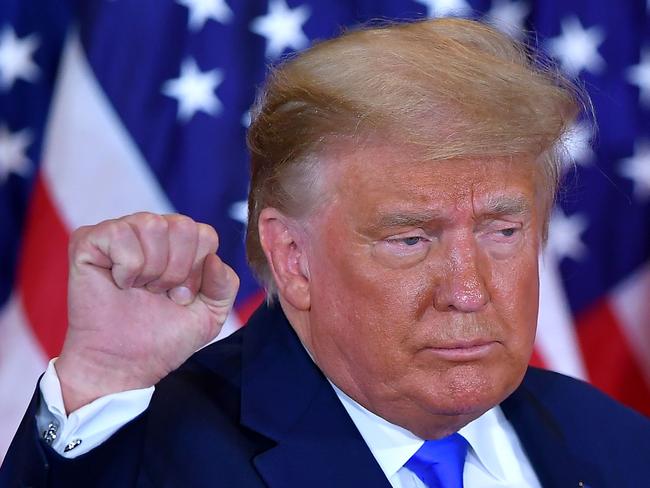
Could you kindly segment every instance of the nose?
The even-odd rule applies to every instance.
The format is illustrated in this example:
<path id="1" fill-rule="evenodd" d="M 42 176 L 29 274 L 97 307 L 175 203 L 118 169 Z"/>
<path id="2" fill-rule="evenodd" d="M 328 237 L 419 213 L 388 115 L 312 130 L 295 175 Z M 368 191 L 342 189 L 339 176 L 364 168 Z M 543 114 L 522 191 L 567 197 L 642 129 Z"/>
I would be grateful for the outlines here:
<path id="1" fill-rule="evenodd" d="M 467 313 L 479 311 L 485 307 L 490 299 L 489 292 L 480 265 L 478 252 L 474 246 L 455 246 L 450 249 L 441 270 L 434 297 L 434 308 L 439 311 L 455 311 Z"/>

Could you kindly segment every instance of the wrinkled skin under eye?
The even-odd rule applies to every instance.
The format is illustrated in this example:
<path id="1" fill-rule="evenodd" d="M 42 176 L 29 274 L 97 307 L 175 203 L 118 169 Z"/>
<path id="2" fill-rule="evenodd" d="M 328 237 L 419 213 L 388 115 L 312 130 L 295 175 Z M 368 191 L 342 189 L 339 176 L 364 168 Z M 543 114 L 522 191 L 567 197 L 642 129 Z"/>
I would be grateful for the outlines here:
<path id="1" fill-rule="evenodd" d="M 373 245 L 373 253 L 379 261 L 389 267 L 405 267 L 416 264 L 425 259 L 432 244 L 432 240 L 429 236 L 408 234 L 401 236 L 393 236 L 377 241 Z"/>
<path id="2" fill-rule="evenodd" d="M 479 233 L 478 240 L 481 247 L 496 259 L 506 259 L 516 254 L 517 250 L 519 250 L 524 241 L 524 227 L 521 223 L 515 224 L 508 222 L 497 222 L 489 225 L 483 232 Z"/>

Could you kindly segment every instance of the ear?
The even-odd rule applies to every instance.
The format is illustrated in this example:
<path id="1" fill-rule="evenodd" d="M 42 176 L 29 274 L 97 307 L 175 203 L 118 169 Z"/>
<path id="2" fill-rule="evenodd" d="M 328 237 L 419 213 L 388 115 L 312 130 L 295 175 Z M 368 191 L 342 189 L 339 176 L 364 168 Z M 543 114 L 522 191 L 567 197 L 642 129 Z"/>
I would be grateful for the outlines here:
<path id="1" fill-rule="evenodd" d="M 308 259 L 305 250 L 305 237 L 298 223 L 274 208 L 266 208 L 261 211 L 258 223 L 258 228 L 261 245 L 265 254 L 274 278 L 280 296 L 296 309 L 303 311 L 310 310 L 310 287 Z"/>

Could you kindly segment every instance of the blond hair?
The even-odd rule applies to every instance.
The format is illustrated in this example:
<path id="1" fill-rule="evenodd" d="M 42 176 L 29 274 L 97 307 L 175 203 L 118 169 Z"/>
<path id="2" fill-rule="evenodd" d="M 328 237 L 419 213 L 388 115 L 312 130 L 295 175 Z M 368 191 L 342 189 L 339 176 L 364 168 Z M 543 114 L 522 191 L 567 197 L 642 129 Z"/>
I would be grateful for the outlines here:
<path id="1" fill-rule="evenodd" d="M 395 140 L 416 146 L 423 159 L 438 160 L 480 155 L 531 155 L 540 159 L 543 183 L 549 194 L 548 214 L 557 189 L 562 164 L 557 145 L 581 109 L 582 91 L 547 64 L 541 62 L 524 45 L 491 27 L 475 21 L 460 19 L 434 19 L 409 23 L 397 23 L 361 28 L 316 45 L 282 64 L 270 73 L 253 113 L 253 120 L 248 133 L 248 143 L 251 154 L 251 179 L 247 249 L 249 264 L 265 286 L 273 289 L 273 280 L 260 243 L 257 223 L 262 208 L 273 207 L 289 215 L 299 216 L 312 207 L 310 188 L 316 184 L 319 157 L 326 145 L 342 138 L 353 138 L 388 131 Z"/>

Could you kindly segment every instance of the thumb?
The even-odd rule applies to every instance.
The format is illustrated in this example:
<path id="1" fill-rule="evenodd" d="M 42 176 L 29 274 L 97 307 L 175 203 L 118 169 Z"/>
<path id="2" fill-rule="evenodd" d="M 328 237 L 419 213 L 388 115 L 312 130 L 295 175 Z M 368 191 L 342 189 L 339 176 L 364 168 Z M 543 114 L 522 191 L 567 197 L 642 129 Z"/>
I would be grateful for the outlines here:
<path id="1" fill-rule="evenodd" d="M 232 268 L 226 264 L 215 254 L 210 254 L 204 259 L 201 287 L 199 291 L 199 298 L 214 312 L 224 313 L 224 321 L 226 316 L 233 304 L 239 287 L 239 278 Z"/>

